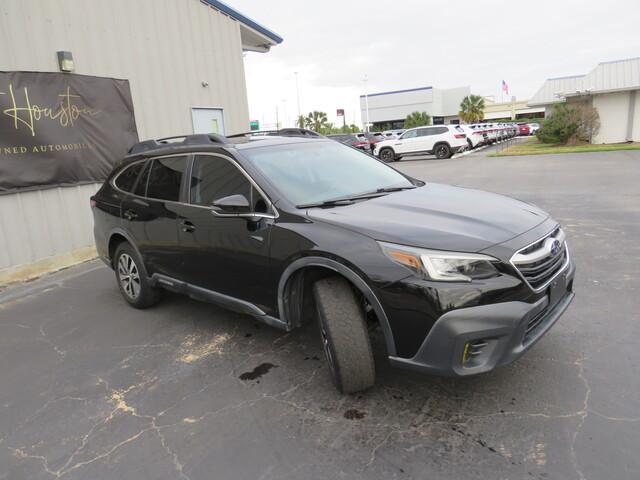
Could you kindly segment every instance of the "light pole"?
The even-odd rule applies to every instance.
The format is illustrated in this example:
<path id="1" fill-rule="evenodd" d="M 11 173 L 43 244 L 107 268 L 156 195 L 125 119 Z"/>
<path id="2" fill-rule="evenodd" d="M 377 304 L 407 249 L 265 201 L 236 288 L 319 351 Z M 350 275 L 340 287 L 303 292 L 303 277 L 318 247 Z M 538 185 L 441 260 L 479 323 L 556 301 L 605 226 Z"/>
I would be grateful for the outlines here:
<path id="1" fill-rule="evenodd" d="M 301 115 L 300 100 L 299 90 L 298 77 L 298 71 L 294 72 L 296 85 L 297 106 L 297 116 L 296 123 L 298 123 L 298 121 Z M 302 124 L 297 126 L 302 127 Z"/>
<path id="2" fill-rule="evenodd" d="M 287 99 L 282 99 L 283 109 L 283 127 L 287 127 L 288 125 L 289 118 L 288 117 L 287 103 Z"/>
<path id="3" fill-rule="evenodd" d="M 367 87 L 368 77 L 366 74 L 363 79 L 363 80 L 365 87 L 365 107 L 366 115 L 365 132 L 369 133 L 369 113 L 368 94 Z"/>

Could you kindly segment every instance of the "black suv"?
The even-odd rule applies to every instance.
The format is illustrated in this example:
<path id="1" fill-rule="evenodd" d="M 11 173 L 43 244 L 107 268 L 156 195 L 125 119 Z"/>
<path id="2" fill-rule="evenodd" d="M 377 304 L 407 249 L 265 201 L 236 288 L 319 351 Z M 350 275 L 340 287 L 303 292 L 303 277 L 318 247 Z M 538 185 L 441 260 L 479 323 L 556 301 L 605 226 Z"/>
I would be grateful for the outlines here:
<path id="1" fill-rule="evenodd" d="M 328 139 L 274 136 L 227 138 L 211 135 L 196 135 L 170 140 L 137 143 L 92 199 L 98 253 L 114 271 L 123 297 L 135 308 L 149 307 L 158 301 L 164 288 L 202 300 L 214 302 L 287 331 L 315 319 L 319 320 L 321 338 L 334 382 L 341 392 L 355 392 L 374 384 L 374 365 L 368 329 L 379 325 L 384 335 L 390 363 L 428 373 L 463 376 L 485 372 L 516 359 L 546 333 L 570 304 L 575 270 L 562 228 L 547 213 L 532 205 L 496 194 L 416 180 L 359 151 Z"/>

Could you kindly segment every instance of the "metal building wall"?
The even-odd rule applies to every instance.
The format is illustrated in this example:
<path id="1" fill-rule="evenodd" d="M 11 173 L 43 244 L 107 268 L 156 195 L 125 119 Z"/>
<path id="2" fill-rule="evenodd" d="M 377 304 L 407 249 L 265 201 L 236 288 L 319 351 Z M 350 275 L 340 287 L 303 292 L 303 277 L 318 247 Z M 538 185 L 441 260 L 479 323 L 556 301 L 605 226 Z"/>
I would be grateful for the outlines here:
<path id="1" fill-rule="evenodd" d="M 77 74 L 124 78 L 130 82 L 139 136 L 144 139 L 192 132 L 191 107 L 223 107 L 227 134 L 247 131 L 249 119 L 240 27 L 237 21 L 197 0 L 109 0 L 1 0 L 0 5 L 0 71 L 58 71 L 56 51 L 67 50 L 73 53 Z M 2 270 L 92 245 L 93 241 L 89 196 L 97 190 L 97 184 L 0 195 L 0 279 Z"/>
<path id="2" fill-rule="evenodd" d="M 95 184 L 30 191 L 0 196 L 0 272 L 4 269 L 18 265 L 30 264 L 44 258 L 63 254 L 93 245 L 93 221 L 89 205 L 89 198 L 100 186 Z"/>
<path id="3" fill-rule="evenodd" d="M 1 0 L 0 5 L 0 70 L 58 71 L 56 51 L 67 50 L 73 53 L 77 74 L 93 75 L 129 79 L 140 138 L 144 139 L 192 132 L 191 106 L 224 107 L 226 134 L 247 131 L 249 120 L 240 28 L 237 21 L 196 0 L 59 0 L 53 1 L 31 0 Z M 208 87 L 201 86 L 204 80 Z"/>

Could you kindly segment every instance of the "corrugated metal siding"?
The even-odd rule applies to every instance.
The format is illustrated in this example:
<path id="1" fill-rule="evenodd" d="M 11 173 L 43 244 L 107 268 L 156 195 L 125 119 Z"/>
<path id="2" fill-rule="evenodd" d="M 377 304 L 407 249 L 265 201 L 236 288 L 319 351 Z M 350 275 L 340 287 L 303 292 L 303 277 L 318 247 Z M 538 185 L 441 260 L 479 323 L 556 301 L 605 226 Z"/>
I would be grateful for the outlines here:
<path id="1" fill-rule="evenodd" d="M 247 131 L 249 119 L 240 29 L 237 21 L 196 0 L 58 0 L 52 2 L 37 0 L 3 0 L 0 4 L 0 70 L 58 71 L 56 50 L 72 51 L 77 74 L 124 78 L 130 81 L 140 139 L 192 132 L 191 106 L 223 107 L 227 134 Z M 209 82 L 209 87 L 202 87 L 201 81 Z"/>
<path id="2" fill-rule="evenodd" d="M 0 195 L 0 270 L 12 266 L 31 263 L 40 259 L 93 245 L 93 221 L 88 199 L 100 188 L 96 183 L 72 187 L 67 187 L 30 191 L 7 195 Z"/>
<path id="3" fill-rule="evenodd" d="M 586 76 L 583 84 L 584 88 L 590 89 L 591 93 L 631 89 L 636 88 L 640 88 L 640 58 L 631 58 L 622 60 L 609 62 L 602 62 L 588 74 Z"/>
<path id="4" fill-rule="evenodd" d="M 192 132 L 191 107 L 223 107 L 227 134 L 247 131 L 249 119 L 240 27 L 237 21 L 196 0 L 60 0 L 52 1 L 30 0 L 1 0 L 0 9 L 0 70 L 58 71 L 56 51 L 67 50 L 73 53 L 77 74 L 129 79 L 140 139 L 153 138 Z M 0 269 L 26 263 L 91 245 L 93 241 L 89 196 L 98 189 L 96 184 L 0 196 Z M 208 82 L 208 87 L 201 86 L 202 81 Z"/>
<path id="5" fill-rule="evenodd" d="M 579 75 L 575 76 L 547 79 L 542 86 L 528 102 L 529 105 L 543 105 L 561 102 L 565 100 L 555 94 L 559 93 L 572 93 L 579 89 L 583 90 L 582 83 L 585 77 L 584 75 Z"/>

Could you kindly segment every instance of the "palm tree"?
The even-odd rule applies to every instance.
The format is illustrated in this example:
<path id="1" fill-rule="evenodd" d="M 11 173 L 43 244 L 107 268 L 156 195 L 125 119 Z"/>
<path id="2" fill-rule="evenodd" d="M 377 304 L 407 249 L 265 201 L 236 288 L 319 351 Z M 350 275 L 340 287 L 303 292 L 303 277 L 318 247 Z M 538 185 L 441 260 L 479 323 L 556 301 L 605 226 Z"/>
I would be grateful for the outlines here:
<path id="1" fill-rule="evenodd" d="M 412 128 L 421 126 L 430 125 L 431 123 L 431 119 L 430 115 L 425 112 L 421 112 L 415 111 L 407 116 L 404 122 L 404 128 Z"/>
<path id="2" fill-rule="evenodd" d="M 317 132 L 324 128 L 326 128 L 328 124 L 328 118 L 326 112 L 314 111 L 309 113 L 305 119 L 305 122 L 308 128 Z"/>
<path id="3" fill-rule="evenodd" d="M 299 128 L 304 128 L 307 126 L 306 121 L 306 117 L 303 115 L 299 115 L 297 119 L 296 123 Z"/>
<path id="4" fill-rule="evenodd" d="M 475 123 L 481 121 L 484 117 L 485 102 L 483 97 L 471 94 L 465 97 L 461 102 L 459 115 L 464 122 L 469 123 Z"/>

